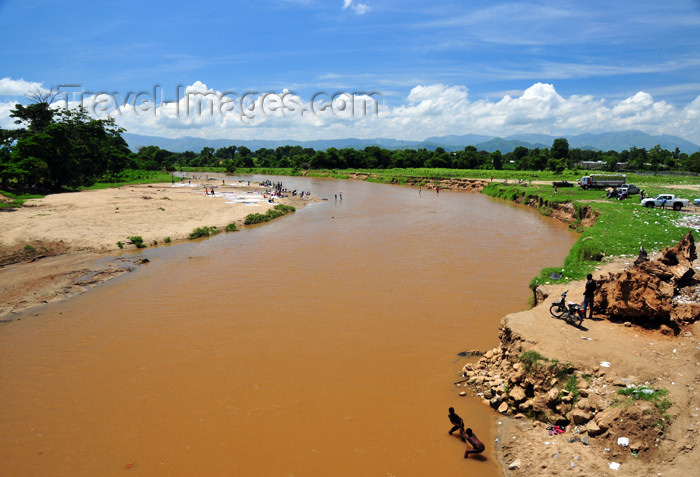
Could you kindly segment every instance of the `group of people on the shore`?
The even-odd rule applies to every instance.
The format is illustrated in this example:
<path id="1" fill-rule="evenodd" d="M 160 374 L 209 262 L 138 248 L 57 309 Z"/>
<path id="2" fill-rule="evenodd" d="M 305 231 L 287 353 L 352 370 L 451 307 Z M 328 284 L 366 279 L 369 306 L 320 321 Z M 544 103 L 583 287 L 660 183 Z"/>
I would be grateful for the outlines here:
<path id="1" fill-rule="evenodd" d="M 471 447 L 467 447 L 464 454 L 464 458 L 468 458 L 469 454 L 477 454 L 482 453 L 485 449 L 484 445 L 473 432 L 471 428 L 465 428 L 464 421 L 460 416 L 456 414 L 454 408 L 450 406 L 448 417 L 453 425 L 448 434 L 453 435 L 455 431 L 459 430 L 459 437 L 463 442 L 468 443 Z"/>

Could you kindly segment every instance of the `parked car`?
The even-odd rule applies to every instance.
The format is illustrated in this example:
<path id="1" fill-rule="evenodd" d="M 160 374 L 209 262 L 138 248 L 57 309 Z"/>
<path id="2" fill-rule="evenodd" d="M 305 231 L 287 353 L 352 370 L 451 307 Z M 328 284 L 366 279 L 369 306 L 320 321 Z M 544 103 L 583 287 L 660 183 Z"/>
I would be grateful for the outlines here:
<path id="1" fill-rule="evenodd" d="M 641 201 L 641 204 L 645 207 L 653 208 L 654 207 L 667 207 L 672 208 L 677 211 L 681 210 L 683 207 L 687 207 L 689 204 L 689 200 L 676 197 L 671 194 L 662 194 L 654 198 L 647 198 Z"/>
<path id="2" fill-rule="evenodd" d="M 632 184 L 625 184 L 620 187 L 619 188 L 620 192 L 626 192 L 628 196 L 636 194 L 640 194 L 641 191 L 636 185 Z"/>
<path id="3" fill-rule="evenodd" d="M 567 181 L 568 180 L 563 180 L 561 181 L 555 181 L 551 184 L 553 184 L 553 187 L 559 187 L 557 188 L 566 187 L 572 187 L 575 185 L 574 184 Z"/>

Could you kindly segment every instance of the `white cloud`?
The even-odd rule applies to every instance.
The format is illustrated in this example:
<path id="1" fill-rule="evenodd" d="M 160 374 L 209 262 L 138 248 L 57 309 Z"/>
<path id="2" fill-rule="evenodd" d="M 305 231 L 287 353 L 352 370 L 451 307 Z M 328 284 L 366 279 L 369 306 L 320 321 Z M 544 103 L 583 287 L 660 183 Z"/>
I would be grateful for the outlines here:
<path id="1" fill-rule="evenodd" d="M 0 96 L 22 96 L 26 94 L 31 90 L 42 89 L 42 83 L 24 81 L 24 79 L 13 79 L 9 77 L 5 77 L 0 80 Z"/>
<path id="2" fill-rule="evenodd" d="M 365 138 L 388 137 L 399 139 L 423 139 L 427 137 L 451 134 L 482 134 L 505 136 L 520 133 L 539 133 L 557 136 L 636 129 L 652 134 L 678 135 L 700 145 L 700 96 L 685 105 L 675 106 L 642 91 L 622 100 L 614 100 L 586 95 L 561 96 L 552 84 L 536 83 L 522 91 L 509 92 L 493 99 L 470 99 L 468 87 L 459 85 L 431 84 L 414 86 L 403 99 L 387 104 L 384 97 L 343 94 L 333 97 L 322 95 L 305 98 L 285 90 L 274 93 L 240 96 L 211 88 L 199 80 L 182 90 L 177 102 L 158 104 L 159 99 L 148 95 L 126 98 L 102 95 L 83 98 L 83 104 L 89 112 L 104 117 L 107 113 L 131 133 L 169 137 L 194 136 L 207 138 L 254 139 L 294 139 L 299 140 L 354 137 Z M 9 114 L 15 102 L 0 103 L 0 127 L 14 127 Z M 63 100 L 56 103 L 57 107 L 65 107 Z"/>
<path id="3" fill-rule="evenodd" d="M 343 9 L 346 9 L 350 8 L 355 11 L 358 15 L 362 15 L 369 11 L 370 9 L 369 5 L 362 3 L 357 3 L 353 0 L 343 0 Z"/>

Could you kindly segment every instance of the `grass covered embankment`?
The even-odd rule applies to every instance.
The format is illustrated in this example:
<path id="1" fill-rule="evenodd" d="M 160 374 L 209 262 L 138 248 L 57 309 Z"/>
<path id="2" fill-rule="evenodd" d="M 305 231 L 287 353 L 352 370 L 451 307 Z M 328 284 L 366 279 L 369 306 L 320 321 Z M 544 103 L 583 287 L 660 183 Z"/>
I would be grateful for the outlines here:
<path id="1" fill-rule="evenodd" d="M 569 281 L 582 279 L 597 267 L 603 259 L 616 256 L 636 256 L 641 245 L 650 253 L 658 251 L 665 247 L 675 245 L 689 228 L 676 225 L 680 212 L 669 210 L 643 208 L 638 201 L 638 196 L 624 201 L 605 199 L 605 193 L 601 191 L 587 191 L 577 188 L 561 188 L 555 196 L 552 186 L 534 186 L 524 187 L 499 183 L 491 183 L 481 192 L 490 196 L 526 204 L 536 208 L 544 215 L 549 216 L 568 206 L 573 219 L 570 223 L 571 228 L 582 233 L 561 267 L 546 267 L 530 283 L 531 289 L 550 281 L 550 276 L 553 272 L 562 274 L 560 282 L 564 283 Z M 597 216 L 591 227 L 582 226 L 582 221 L 585 217 Z"/>

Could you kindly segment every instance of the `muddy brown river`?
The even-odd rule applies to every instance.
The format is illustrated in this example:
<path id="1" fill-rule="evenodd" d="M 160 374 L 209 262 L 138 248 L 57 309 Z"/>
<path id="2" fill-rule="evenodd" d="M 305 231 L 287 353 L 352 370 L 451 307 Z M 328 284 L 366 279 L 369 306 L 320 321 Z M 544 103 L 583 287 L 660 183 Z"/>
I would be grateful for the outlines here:
<path id="1" fill-rule="evenodd" d="M 560 264 L 577 237 L 563 225 L 522 207 L 473 193 L 422 191 L 406 187 L 357 182 L 285 177 L 270 179 L 329 198 L 268 224 L 204 240 L 144 250 L 151 263 L 80 296 L 0 326 L 0 474 L 4 476 L 94 476 L 101 475 L 184 476 L 393 476 L 500 475 L 494 451 L 498 416 L 475 397 L 460 397 L 454 385 L 465 362 L 457 353 L 496 346 L 500 317 L 527 307 L 529 280 L 544 266 Z M 486 445 L 484 456 L 463 459 L 464 443 L 447 435 L 449 406 L 453 406 Z"/>

